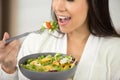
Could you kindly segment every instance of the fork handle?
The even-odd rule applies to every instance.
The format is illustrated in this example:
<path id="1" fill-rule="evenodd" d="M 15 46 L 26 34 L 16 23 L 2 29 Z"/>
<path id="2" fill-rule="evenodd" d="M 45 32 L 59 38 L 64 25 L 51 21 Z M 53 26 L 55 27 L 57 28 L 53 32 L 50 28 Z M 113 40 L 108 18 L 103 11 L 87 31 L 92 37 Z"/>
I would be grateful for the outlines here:
<path id="1" fill-rule="evenodd" d="M 20 35 L 13 37 L 10 38 L 5 41 L 5 44 L 7 44 L 14 40 L 27 36 L 29 33 L 29 32 L 25 33 L 24 33 Z"/>

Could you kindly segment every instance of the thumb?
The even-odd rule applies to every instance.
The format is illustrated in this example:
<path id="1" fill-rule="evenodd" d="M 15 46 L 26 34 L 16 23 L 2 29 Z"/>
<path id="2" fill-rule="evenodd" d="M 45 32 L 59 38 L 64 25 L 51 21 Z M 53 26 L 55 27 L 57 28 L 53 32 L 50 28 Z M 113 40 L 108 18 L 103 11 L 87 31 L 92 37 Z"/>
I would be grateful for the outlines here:
<path id="1" fill-rule="evenodd" d="M 5 32 L 3 37 L 3 41 L 7 40 L 9 38 L 9 34 L 6 32 Z"/>

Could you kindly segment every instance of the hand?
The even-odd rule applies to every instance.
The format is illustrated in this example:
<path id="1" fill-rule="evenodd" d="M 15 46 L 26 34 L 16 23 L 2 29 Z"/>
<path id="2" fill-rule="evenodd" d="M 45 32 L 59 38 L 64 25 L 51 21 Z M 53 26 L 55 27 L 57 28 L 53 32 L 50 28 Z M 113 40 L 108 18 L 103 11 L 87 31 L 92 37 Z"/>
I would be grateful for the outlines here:
<path id="1" fill-rule="evenodd" d="M 2 67 L 3 70 L 8 73 L 14 73 L 12 72 L 16 71 L 17 58 L 19 47 L 20 46 L 19 41 L 15 40 L 8 44 L 5 44 L 5 40 L 9 38 L 9 35 L 6 31 L 4 34 L 3 40 L 0 40 L 0 63 Z"/>

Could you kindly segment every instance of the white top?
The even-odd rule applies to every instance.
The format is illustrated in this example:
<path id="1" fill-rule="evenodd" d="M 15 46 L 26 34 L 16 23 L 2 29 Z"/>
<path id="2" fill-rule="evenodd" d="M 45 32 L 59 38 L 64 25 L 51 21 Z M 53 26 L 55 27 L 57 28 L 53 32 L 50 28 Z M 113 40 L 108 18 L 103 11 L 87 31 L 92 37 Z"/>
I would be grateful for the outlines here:
<path id="1" fill-rule="evenodd" d="M 94 35 L 90 35 L 86 44 L 85 48 L 83 52 L 83 54 L 79 63 L 74 77 L 74 80 L 120 80 L 120 40 L 119 38 L 107 37 L 107 38 L 92 36 Z M 22 57 L 26 55 L 33 54 L 33 53 L 46 52 L 58 52 L 65 53 L 66 55 L 67 47 L 67 38 L 65 34 L 64 37 L 63 37 L 59 39 L 54 37 L 49 34 L 47 33 L 49 32 L 45 32 L 41 34 L 37 34 L 33 33 L 27 36 L 27 37 L 24 41 L 21 47 L 20 51 L 18 55 L 18 60 Z M 19 69 L 14 73 L 13 74 L 9 74 L 5 73 L 1 68 L 0 71 L 0 80 L 30 80 L 28 79 L 22 75 L 22 74 L 19 70 Z"/>

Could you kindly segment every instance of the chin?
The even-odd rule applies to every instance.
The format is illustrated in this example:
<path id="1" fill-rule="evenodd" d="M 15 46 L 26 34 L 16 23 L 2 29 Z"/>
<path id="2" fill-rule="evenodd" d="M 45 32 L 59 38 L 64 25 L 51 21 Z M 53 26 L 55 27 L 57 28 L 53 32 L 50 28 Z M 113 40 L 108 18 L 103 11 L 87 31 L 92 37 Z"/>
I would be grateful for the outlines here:
<path id="1" fill-rule="evenodd" d="M 67 33 L 71 32 L 71 31 L 68 26 L 59 26 L 60 31 L 63 33 Z"/>
<path id="2" fill-rule="evenodd" d="M 69 33 L 69 31 L 64 30 L 60 30 L 61 32 L 67 34 L 65 33 Z"/>

